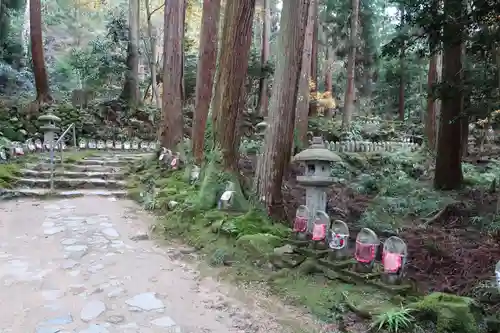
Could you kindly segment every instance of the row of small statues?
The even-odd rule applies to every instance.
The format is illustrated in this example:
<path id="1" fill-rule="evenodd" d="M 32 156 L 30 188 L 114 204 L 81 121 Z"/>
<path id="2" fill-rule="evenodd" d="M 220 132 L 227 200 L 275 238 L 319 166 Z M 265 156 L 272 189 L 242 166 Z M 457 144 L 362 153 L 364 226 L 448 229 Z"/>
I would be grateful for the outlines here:
<path id="1" fill-rule="evenodd" d="M 155 151 L 158 146 L 156 142 L 142 141 L 136 139 L 123 141 L 83 139 L 80 139 L 78 143 L 78 149 L 119 150 L 132 150 Z M 35 140 L 29 139 L 24 142 L 26 143 L 16 142 L 11 142 L 10 146 L 0 149 L 0 160 L 5 160 L 9 157 L 21 156 L 27 153 L 50 151 L 52 145 L 48 142 L 43 142 L 39 139 Z M 63 151 L 68 148 L 65 142 L 59 142 L 54 148 L 55 151 Z"/>
<path id="2" fill-rule="evenodd" d="M 106 140 L 80 139 L 78 145 L 79 149 L 95 149 L 102 150 L 106 149 L 119 150 L 135 150 L 152 151 L 156 151 L 158 144 L 152 141 L 141 141 L 137 139 L 123 141 L 115 140 Z"/>
<path id="3" fill-rule="evenodd" d="M 401 150 L 408 150 L 413 151 L 417 150 L 421 147 L 418 143 L 412 142 L 408 138 L 402 141 L 371 142 L 367 141 L 356 141 L 326 142 L 326 147 L 330 150 L 338 152 L 368 152 L 387 151 L 389 152 Z"/>
<path id="4" fill-rule="evenodd" d="M 348 259 L 352 254 L 352 249 L 349 249 L 348 243 L 349 237 L 349 227 L 345 222 L 338 220 L 331 222 L 329 216 L 323 211 L 317 211 L 313 220 L 309 216 L 309 209 L 302 205 L 297 210 L 293 226 L 293 230 L 297 238 L 304 241 L 308 240 L 325 245 L 331 252 L 333 259 Z M 404 275 L 408 253 L 406 244 L 400 237 L 392 236 L 387 239 L 383 242 L 382 257 L 381 264 L 382 262 L 384 280 L 388 283 L 392 284 L 399 283 Z M 361 229 L 356 238 L 354 253 L 354 257 L 357 263 L 356 267 L 359 272 L 368 273 L 373 270 L 381 242 L 379 238 L 375 232 L 368 228 Z"/>

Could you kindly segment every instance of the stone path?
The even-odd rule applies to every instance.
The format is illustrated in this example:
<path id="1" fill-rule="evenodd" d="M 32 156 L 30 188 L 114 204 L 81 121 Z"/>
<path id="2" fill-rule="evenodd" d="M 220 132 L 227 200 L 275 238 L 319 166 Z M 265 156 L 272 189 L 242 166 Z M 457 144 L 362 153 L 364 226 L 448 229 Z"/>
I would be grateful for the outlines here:
<path id="1" fill-rule="evenodd" d="M 208 278 L 202 278 L 197 270 L 181 260 L 178 249 L 158 246 L 144 234 L 152 220 L 130 201 L 94 196 L 84 196 L 78 198 L 47 201 L 23 200 L 0 202 L 0 333 L 70 333 L 129 333 L 180 332 L 184 333 L 273 332 L 294 332 L 288 328 L 283 330 L 277 322 L 279 314 L 272 314 L 260 306 L 244 304 L 236 299 L 226 296 L 227 286 Z M 292 318 L 297 314 L 289 313 Z"/>

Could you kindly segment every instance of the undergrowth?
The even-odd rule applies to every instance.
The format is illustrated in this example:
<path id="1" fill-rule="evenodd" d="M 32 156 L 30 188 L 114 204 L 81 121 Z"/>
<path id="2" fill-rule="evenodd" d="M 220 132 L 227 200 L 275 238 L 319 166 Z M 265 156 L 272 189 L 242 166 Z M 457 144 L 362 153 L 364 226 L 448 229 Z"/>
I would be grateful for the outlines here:
<path id="1" fill-rule="evenodd" d="M 0 164 L 0 189 L 11 189 L 16 176 L 17 177 L 19 175 L 20 171 L 20 167 L 18 164 L 12 163 L 8 163 L 10 164 Z"/>

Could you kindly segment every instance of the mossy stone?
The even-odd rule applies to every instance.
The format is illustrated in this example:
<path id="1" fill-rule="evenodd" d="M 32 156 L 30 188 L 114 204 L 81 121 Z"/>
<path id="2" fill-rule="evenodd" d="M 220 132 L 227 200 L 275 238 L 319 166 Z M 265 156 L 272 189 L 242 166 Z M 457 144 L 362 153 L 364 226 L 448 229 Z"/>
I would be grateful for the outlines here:
<path id="1" fill-rule="evenodd" d="M 253 254 L 258 256 L 262 255 L 267 256 L 271 255 L 276 247 L 282 246 L 284 242 L 282 238 L 271 234 L 261 233 L 257 234 L 249 235 L 244 235 L 239 238 L 236 242 L 237 246 L 249 252 L 249 254 Z"/>
<path id="2" fill-rule="evenodd" d="M 445 293 L 436 292 L 426 296 L 421 300 L 409 306 L 413 308 L 425 319 L 435 322 L 437 333 L 479 333 L 479 322 L 481 315 L 478 307 L 473 299 Z"/>

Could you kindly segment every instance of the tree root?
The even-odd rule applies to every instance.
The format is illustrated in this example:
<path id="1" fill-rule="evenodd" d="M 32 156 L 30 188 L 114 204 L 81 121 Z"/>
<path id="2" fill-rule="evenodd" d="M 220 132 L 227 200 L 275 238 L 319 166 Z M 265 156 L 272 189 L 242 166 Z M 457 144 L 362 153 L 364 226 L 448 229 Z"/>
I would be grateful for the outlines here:
<path id="1" fill-rule="evenodd" d="M 371 312 L 361 309 L 355 305 L 349 300 L 346 292 L 342 292 L 342 295 L 344 299 L 344 302 L 347 307 L 350 311 L 354 313 L 358 316 L 363 319 L 371 320 L 373 318 L 373 314 Z"/>

